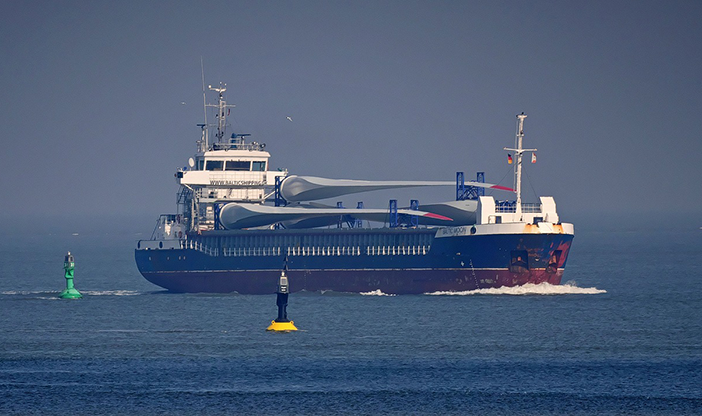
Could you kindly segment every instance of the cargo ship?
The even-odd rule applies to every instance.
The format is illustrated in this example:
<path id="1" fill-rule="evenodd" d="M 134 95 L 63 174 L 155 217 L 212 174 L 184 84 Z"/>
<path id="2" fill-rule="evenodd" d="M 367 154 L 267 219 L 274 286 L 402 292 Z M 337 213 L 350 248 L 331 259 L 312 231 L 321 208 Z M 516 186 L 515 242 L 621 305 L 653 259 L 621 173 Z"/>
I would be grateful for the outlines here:
<path id="1" fill-rule="evenodd" d="M 205 104 L 205 118 L 195 153 L 186 167 L 177 169 L 175 177 L 178 184 L 177 213 L 160 215 L 150 239 L 136 242 L 135 257 L 138 270 L 149 282 L 174 292 L 195 292 L 257 294 L 274 294 L 282 269 L 287 271 L 291 291 L 381 292 L 388 294 L 418 294 L 543 283 L 560 284 L 574 234 L 573 224 L 561 222 L 553 196 L 541 196 L 537 202 L 523 203 L 521 196 L 522 160 L 530 154 L 534 162 L 536 149 L 523 149 L 525 114 L 518 114 L 514 148 L 507 148 L 509 162 L 514 164 L 514 188 L 486 183 L 482 171 L 478 173 L 475 181 L 466 181 L 463 172 L 457 172 L 455 181 L 413 181 L 334 179 L 290 174 L 286 169 L 271 170 L 265 144 L 250 140 L 246 133 L 227 133 L 231 105 L 225 99 L 226 84 L 208 88 L 218 96 L 214 104 Z M 403 208 L 393 199 L 383 208 L 367 208 L 359 201 L 353 209 L 334 199 L 347 195 L 401 188 L 436 187 L 455 187 L 455 200 L 422 204 L 416 199 Z M 487 189 L 507 196 L 503 201 L 484 194 Z M 214 123 L 208 123 L 208 109 L 214 114 Z"/>

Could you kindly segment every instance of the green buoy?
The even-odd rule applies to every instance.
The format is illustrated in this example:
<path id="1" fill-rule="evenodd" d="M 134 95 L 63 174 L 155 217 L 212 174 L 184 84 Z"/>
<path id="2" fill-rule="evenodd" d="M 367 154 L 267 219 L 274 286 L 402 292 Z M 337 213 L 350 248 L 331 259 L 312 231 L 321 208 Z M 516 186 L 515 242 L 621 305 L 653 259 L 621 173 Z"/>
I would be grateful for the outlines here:
<path id="1" fill-rule="evenodd" d="M 74 275 L 74 258 L 69 251 L 65 257 L 64 265 L 66 284 L 66 288 L 59 296 L 60 298 L 65 299 L 78 299 L 82 298 L 81 293 L 75 289 L 73 281 Z"/>

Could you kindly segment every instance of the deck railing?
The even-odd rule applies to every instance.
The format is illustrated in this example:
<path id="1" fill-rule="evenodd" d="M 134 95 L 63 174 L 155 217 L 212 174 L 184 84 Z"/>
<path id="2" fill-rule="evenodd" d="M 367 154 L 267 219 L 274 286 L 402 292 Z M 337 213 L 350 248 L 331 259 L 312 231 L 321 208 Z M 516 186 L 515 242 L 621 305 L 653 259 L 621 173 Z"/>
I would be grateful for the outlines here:
<path id="1" fill-rule="evenodd" d="M 430 250 L 430 245 L 414 245 L 410 246 L 367 246 L 363 248 L 357 246 L 345 247 L 320 247 L 316 246 L 304 247 L 241 247 L 223 248 L 221 252 L 223 256 L 230 257 L 271 256 L 280 256 L 284 254 L 288 256 L 358 256 L 362 255 L 375 256 L 410 256 L 427 255 Z M 211 256 L 219 256 L 221 251 L 217 248 L 210 247 L 194 240 L 181 240 L 181 248 L 195 250 Z"/>

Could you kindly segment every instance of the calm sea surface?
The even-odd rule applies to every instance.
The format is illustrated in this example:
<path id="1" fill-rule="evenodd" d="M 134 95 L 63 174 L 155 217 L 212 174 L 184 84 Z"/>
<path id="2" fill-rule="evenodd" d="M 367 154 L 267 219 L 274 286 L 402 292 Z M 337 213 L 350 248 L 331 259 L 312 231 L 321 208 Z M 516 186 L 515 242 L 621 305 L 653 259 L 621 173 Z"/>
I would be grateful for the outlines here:
<path id="1" fill-rule="evenodd" d="M 100 234 L 38 233 L 5 235 L 0 243 L 0 414 L 77 415 L 341 414 L 619 415 L 702 414 L 702 229 L 684 231 L 578 232 L 562 286 L 496 290 L 448 295 L 387 296 L 331 293 L 292 293 L 288 310 L 300 331 L 287 334 L 266 333 L 265 328 L 276 315 L 275 296 L 171 294 L 143 280 L 133 262 L 134 241 L 143 236 L 121 233 Z M 75 285 L 86 297 L 81 300 L 59 300 L 56 296 L 65 286 L 62 265 L 66 249 L 76 257 Z"/>

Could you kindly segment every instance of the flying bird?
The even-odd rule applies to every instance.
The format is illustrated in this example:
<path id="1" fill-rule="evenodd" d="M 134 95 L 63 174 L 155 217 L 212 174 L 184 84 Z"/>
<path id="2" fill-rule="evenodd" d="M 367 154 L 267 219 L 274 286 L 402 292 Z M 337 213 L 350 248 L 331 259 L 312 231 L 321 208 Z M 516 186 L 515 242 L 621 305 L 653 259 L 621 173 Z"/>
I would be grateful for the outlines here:
<path id="1" fill-rule="evenodd" d="M 183 101 L 179 104 L 183 105 L 186 105 L 186 102 Z"/>
<path id="2" fill-rule="evenodd" d="M 291 122 L 293 121 L 292 118 L 293 117 L 288 116 L 285 118 Z"/>

